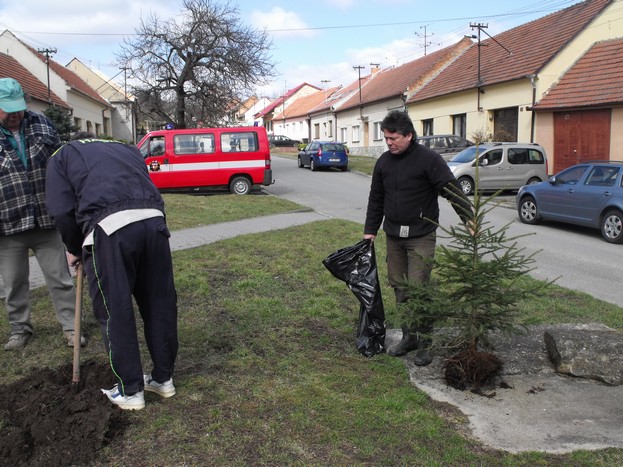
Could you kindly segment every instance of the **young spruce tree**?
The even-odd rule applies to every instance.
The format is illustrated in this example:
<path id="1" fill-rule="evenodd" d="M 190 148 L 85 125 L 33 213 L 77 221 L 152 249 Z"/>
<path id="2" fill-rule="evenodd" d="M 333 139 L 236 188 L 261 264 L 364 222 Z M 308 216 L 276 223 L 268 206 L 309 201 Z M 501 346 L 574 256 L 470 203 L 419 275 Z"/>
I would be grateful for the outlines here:
<path id="1" fill-rule="evenodd" d="M 422 285 L 410 282 L 404 284 L 410 299 L 398 312 L 402 320 L 417 326 L 418 322 L 434 321 L 436 329 L 442 328 L 446 331 L 432 335 L 434 348 L 444 347 L 458 352 L 446 362 L 446 377 L 448 381 L 448 364 L 457 362 L 464 374 L 460 377 L 478 389 L 482 381 L 478 354 L 489 349 L 489 333 L 495 330 L 507 335 L 523 330 L 519 318 L 520 306 L 525 299 L 540 295 L 551 282 L 539 282 L 535 289 L 534 281 L 529 286 L 521 279 L 533 269 L 534 257 L 536 253 L 528 254 L 518 245 L 517 240 L 526 235 L 508 236 L 509 223 L 500 227 L 493 226 L 486 218 L 487 214 L 498 205 L 497 194 L 485 197 L 478 190 L 478 172 L 477 168 L 473 204 L 473 221 L 468 224 L 460 224 L 450 227 L 438 226 L 438 234 L 440 238 L 448 237 L 448 242 L 438 246 L 433 263 L 433 273 L 431 283 Z"/>

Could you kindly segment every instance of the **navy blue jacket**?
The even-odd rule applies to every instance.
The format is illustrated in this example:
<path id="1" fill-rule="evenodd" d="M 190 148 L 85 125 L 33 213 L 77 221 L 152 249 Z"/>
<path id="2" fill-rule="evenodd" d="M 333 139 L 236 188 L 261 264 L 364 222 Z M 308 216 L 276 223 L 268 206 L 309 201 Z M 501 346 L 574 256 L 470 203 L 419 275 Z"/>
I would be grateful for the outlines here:
<path id="1" fill-rule="evenodd" d="M 52 157 L 47 165 L 46 190 L 46 202 L 48 211 L 53 218 L 69 252 L 76 256 L 80 256 L 84 239 L 100 221 L 109 215 L 123 210 L 151 208 L 158 209 L 164 213 L 164 203 L 159 191 L 152 181 L 141 153 L 135 146 L 112 141 L 86 139 L 72 142 L 61 147 Z"/>

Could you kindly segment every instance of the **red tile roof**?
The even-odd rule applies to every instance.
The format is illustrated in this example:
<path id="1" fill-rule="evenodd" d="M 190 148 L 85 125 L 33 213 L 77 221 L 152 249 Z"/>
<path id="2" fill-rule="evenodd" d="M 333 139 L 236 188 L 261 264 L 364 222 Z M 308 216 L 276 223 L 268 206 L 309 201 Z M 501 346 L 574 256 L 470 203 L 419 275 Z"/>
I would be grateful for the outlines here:
<path id="1" fill-rule="evenodd" d="M 271 112 L 278 106 L 285 102 L 297 92 L 305 86 L 309 86 L 316 89 L 320 90 L 320 88 L 307 83 L 302 83 L 294 88 L 289 90 L 282 96 L 276 99 L 272 102 L 265 108 L 256 115 L 258 117 L 262 117 L 267 114 Z"/>
<path id="2" fill-rule="evenodd" d="M 300 98 L 293 102 L 290 106 L 286 107 L 285 111 L 273 117 L 273 121 L 281 119 L 296 118 L 305 117 L 309 114 L 310 110 L 325 102 L 328 98 L 340 88 L 338 87 L 333 87 L 325 90 L 321 90 Z"/>
<path id="3" fill-rule="evenodd" d="M 63 66 L 51 59 L 49 59 L 49 65 L 51 70 L 64 79 L 66 83 L 72 90 L 92 99 L 107 107 L 111 106 L 109 102 L 102 97 L 91 87 L 75 73 L 71 70 Z M 35 49 L 28 45 L 24 44 L 27 47 L 45 63 L 46 61 L 46 57 Z"/>
<path id="4" fill-rule="evenodd" d="M 343 103 L 349 99 L 359 91 L 359 81 L 358 79 L 344 87 L 340 87 L 329 96 L 327 100 L 322 102 L 313 108 L 309 109 L 310 114 L 325 112 L 333 107 L 335 111 L 337 109 L 341 110 Z M 378 72 L 362 77 L 361 80 L 361 87 L 365 86 L 368 81 L 372 79 Z"/>
<path id="5" fill-rule="evenodd" d="M 438 76 L 411 97 L 409 103 L 471 89 L 478 88 L 478 52 L 480 48 L 480 74 L 481 86 L 497 84 L 523 78 L 530 74 L 536 74 L 602 11 L 610 4 L 613 0 L 588 0 L 499 34 L 492 39 L 481 36 L 481 46 L 472 47 L 450 65 Z"/>
<path id="6" fill-rule="evenodd" d="M 361 88 L 361 102 L 359 93 L 352 96 L 340 109 L 343 110 L 356 107 L 362 104 L 368 104 L 389 98 L 402 97 L 408 90 L 420 87 L 473 45 L 471 40 L 465 38 L 455 44 L 422 57 L 397 67 L 384 70 L 374 75 L 372 79 Z"/>
<path id="7" fill-rule="evenodd" d="M 623 104 L 623 38 L 595 43 L 563 76 L 534 107 L 535 110 L 554 109 Z"/>
<path id="8" fill-rule="evenodd" d="M 25 93 L 32 99 L 43 102 L 47 104 L 51 100 L 52 104 L 56 105 L 63 108 L 71 110 L 72 107 L 51 91 L 49 100 L 48 97 L 48 90 L 47 85 L 41 82 L 16 60 L 11 56 L 0 53 L 0 77 L 8 77 L 16 79 L 20 84 Z"/>

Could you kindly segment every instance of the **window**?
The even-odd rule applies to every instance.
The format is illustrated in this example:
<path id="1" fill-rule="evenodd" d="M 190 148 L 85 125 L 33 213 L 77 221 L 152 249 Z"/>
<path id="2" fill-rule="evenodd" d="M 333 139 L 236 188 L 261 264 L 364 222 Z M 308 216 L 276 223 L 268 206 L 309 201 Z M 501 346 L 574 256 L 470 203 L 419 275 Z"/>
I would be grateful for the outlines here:
<path id="1" fill-rule="evenodd" d="M 319 123 L 315 123 L 314 126 L 314 139 L 319 139 L 320 137 L 320 127 Z"/>
<path id="2" fill-rule="evenodd" d="M 356 125 L 352 127 L 352 141 L 355 142 L 359 142 L 360 140 L 360 126 L 358 125 Z"/>
<path id="3" fill-rule="evenodd" d="M 466 114 L 461 114 L 452 116 L 453 122 L 453 134 L 461 137 L 466 139 Z"/>
<path id="4" fill-rule="evenodd" d="M 577 184 L 579 180 L 587 169 L 587 166 L 578 166 L 569 169 L 556 176 L 556 184 L 566 184 L 573 185 Z"/>
<path id="5" fill-rule="evenodd" d="M 423 128 L 423 132 L 422 136 L 432 135 L 434 134 L 433 119 L 427 119 L 422 121 Z"/>
<path id="6" fill-rule="evenodd" d="M 511 164 L 526 164 L 528 161 L 527 149 L 508 149 L 508 162 Z"/>
<path id="7" fill-rule="evenodd" d="M 543 154 L 539 151 L 534 149 L 529 149 L 528 152 L 528 164 L 544 164 L 545 162 L 545 158 Z"/>
<path id="8" fill-rule="evenodd" d="M 340 130 L 340 141 L 346 143 L 347 141 L 348 136 L 347 135 L 347 127 L 341 127 Z"/>
<path id="9" fill-rule="evenodd" d="M 140 151 L 144 158 L 164 155 L 165 151 L 165 141 L 164 136 L 157 136 L 149 139 L 149 141 L 141 146 Z"/>
<path id="10" fill-rule="evenodd" d="M 327 137 L 329 138 L 333 138 L 333 134 L 332 130 L 333 126 L 333 121 L 331 120 L 328 121 L 327 130 Z"/>
<path id="11" fill-rule="evenodd" d="M 492 150 L 487 153 L 483 158 L 483 159 L 487 159 L 488 163 L 487 165 L 494 165 L 499 164 L 502 160 L 503 150 L 501 149 L 495 149 L 497 150 Z"/>
<path id="12" fill-rule="evenodd" d="M 244 152 L 253 152 L 258 150 L 257 134 L 254 132 L 233 132 L 229 133 L 223 133 L 221 136 L 221 147 L 222 151 L 237 152 L 237 151 Z"/>
<path id="13" fill-rule="evenodd" d="M 381 122 L 374 122 L 373 125 L 373 138 L 375 141 L 378 140 L 382 140 L 383 138 L 383 133 L 381 130 Z"/>
<path id="14" fill-rule="evenodd" d="M 189 134 L 175 135 L 173 139 L 174 143 L 174 151 L 176 155 L 183 155 L 201 153 L 209 153 L 214 152 L 214 135 L 207 133 L 203 134 Z"/>
<path id="15" fill-rule="evenodd" d="M 614 186 L 619 171 L 619 167 L 598 167 L 594 167 L 585 184 L 587 185 L 596 186 Z"/>

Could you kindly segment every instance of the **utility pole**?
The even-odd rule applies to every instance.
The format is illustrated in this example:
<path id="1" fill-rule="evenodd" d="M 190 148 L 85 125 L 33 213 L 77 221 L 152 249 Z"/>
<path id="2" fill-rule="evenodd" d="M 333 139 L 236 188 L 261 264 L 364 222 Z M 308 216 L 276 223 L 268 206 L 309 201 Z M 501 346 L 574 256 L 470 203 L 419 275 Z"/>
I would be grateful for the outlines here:
<path id="1" fill-rule="evenodd" d="M 358 70 L 358 74 L 359 92 L 359 101 L 361 104 L 362 100 L 362 95 L 361 76 L 361 70 L 366 68 L 364 67 L 366 66 L 353 66 L 353 69 Z"/>
<path id="2" fill-rule="evenodd" d="M 51 99 L 50 76 L 50 69 L 49 60 L 51 55 L 57 53 L 57 49 L 55 48 L 46 48 L 44 49 L 38 49 L 38 52 L 45 55 L 46 56 L 47 76 L 48 98 L 48 104 L 51 105 Z"/>
<path id="3" fill-rule="evenodd" d="M 321 80 L 321 82 L 324 88 L 325 94 L 325 101 L 326 101 L 328 96 L 327 95 L 327 85 L 332 81 L 330 80 Z"/>
<path id="4" fill-rule="evenodd" d="M 431 37 L 435 34 L 433 33 L 432 32 L 430 36 L 427 35 L 427 27 L 426 25 L 424 26 L 420 26 L 420 29 L 424 29 L 424 35 L 423 33 L 424 42 L 424 46 L 423 44 L 424 50 L 424 56 L 426 56 L 427 52 L 427 46 L 431 44 L 432 43 L 427 41 L 428 37 Z M 419 36 L 421 36 L 422 35 L 416 32 L 415 34 Z"/>
<path id="5" fill-rule="evenodd" d="M 482 83 L 481 78 L 481 49 L 482 45 L 481 40 L 481 31 L 489 26 L 482 23 L 470 23 L 470 28 L 478 28 L 477 41 L 477 53 L 477 103 L 477 109 L 480 113 L 483 110 L 480 103 L 481 97 L 481 93 L 485 93 L 484 92 L 481 87 Z"/>

